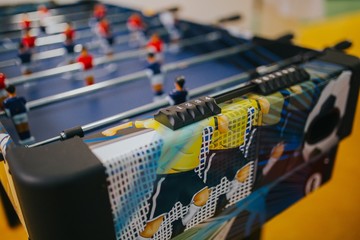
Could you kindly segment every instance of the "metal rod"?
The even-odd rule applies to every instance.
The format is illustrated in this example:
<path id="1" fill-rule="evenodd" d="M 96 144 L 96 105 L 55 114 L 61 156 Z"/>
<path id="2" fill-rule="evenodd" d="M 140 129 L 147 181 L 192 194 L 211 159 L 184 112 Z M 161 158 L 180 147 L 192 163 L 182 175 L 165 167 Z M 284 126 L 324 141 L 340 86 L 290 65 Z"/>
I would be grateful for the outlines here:
<path id="1" fill-rule="evenodd" d="M 83 34 L 85 35 L 84 31 L 88 31 L 89 29 L 89 19 L 85 19 L 87 20 L 78 20 L 72 21 L 72 25 L 73 24 L 77 34 L 77 38 L 78 40 L 78 36 L 82 36 Z M 110 19 L 114 19 L 111 21 L 114 29 L 115 29 L 123 25 L 124 21 L 126 21 L 128 16 L 128 13 L 121 13 L 123 14 L 115 15 L 110 15 Z M 54 25 L 50 26 L 47 27 L 47 35 L 53 35 L 57 34 L 58 35 L 64 31 L 66 24 L 65 22 L 61 23 L 58 23 Z M 2 35 L 7 35 L 2 37 L 4 38 L 11 39 L 18 39 L 22 36 L 20 31 L 16 31 L 11 33 L 3 34 L 0 33 L 0 37 Z M 40 42 L 46 42 L 47 36 L 43 36 L 45 37 L 41 37 L 37 38 L 36 45 L 38 46 L 42 46 Z M 40 33 L 39 29 L 33 28 L 32 29 L 30 33 L 36 36 Z"/>
<path id="2" fill-rule="evenodd" d="M 56 15 L 52 14 L 51 16 L 47 17 L 47 21 L 53 23 L 55 27 L 58 23 L 63 23 L 70 20 L 71 22 L 72 20 L 75 25 L 84 25 L 84 20 L 82 19 L 87 19 L 91 17 L 92 16 L 92 12 L 93 11 L 89 10 L 88 11 L 84 11 L 72 12 L 65 14 Z M 22 20 L 22 14 L 19 14 L 19 16 L 15 17 L 15 21 L 13 21 L 12 25 L 15 25 L 11 28 L 5 28 L 1 30 L 0 31 L 0 35 L 3 35 L 9 38 L 11 34 L 20 33 L 22 29 L 20 28 L 19 24 Z M 39 21 L 40 20 L 39 15 L 36 11 L 35 14 L 27 13 L 29 17 L 32 22 L 32 28 L 40 26 Z M 119 9 L 114 10 L 110 9 L 108 12 L 108 17 L 113 18 L 118 14 L 122 12 L 125 12 L 125 10 L 121 10 L 121 12 L 116 11 Z M 7 19 L 10 18 L 14 19 L 14 17 L 9 16 L 11 17 L 7 17 Z M 76 19 L 72 19 L 72 15 L 76 17 Z"/>
<path id="3" fill-rule="evenodd" d="M 55 49 L 54 49 L 38 53 L 35 53 L 32 58 L 33 63 L 34 62 L 42 60 L 54 58 L 63 56 L 66 54 L 66 50 L 63 48 L 57 48 Z M 127 43 L 129 41 L 130 37 L 129 35 L 124 35 L 126 36 L 119 36 L 114 39 L 116 45 L 117 43 L 118 45 Z M 17 65 L 17 61 L 12 59 L 8 60 L 2 61 L 0 63 L 0 67 L 8 67 Z M 96 43 L 91 43 L 86 45 L 88 49 L 88 50 L 92 50 L 96 49 L 100 47 L 100 45 Z M 167 34 L 167 32 L 163 27 L 159 27 L 159 28 L 153 30 L 155 31 L 161 36 Z M 77 49 L 75 47 L 75 52 L 80 52 L 81 48 Z M 90 34 L 91 37 L 93 37 L 93 34 Z"/>
<path id="4" fill-rule="evenodd" d="M 66 23 L 60 23 L 53 27 L 50 27 L 48 31 L 51 35 L 37 38 L 35 42 L 36 47 L 46 46 L 58 43 L 62 43 L 65 39 L 62 33 L 64 31 Z M 76 40 L 88 38 L 93 37 L 94 33 L 89 30 L 88 20 L 81 20 L 83 27 L 77 29 L 77 33 Z M 115 19 L 113 25 L 113 30 L 116 32 L 122 32 L 128 29 L 124 22 L 126 20 L 130 13 L 124 14 L 121 16 L 117 17 L 117 15 L 114 16 Z M 9 43 L 5 46 L 0 46 L 0 53 L 12 51 L 17 49 L 19 43 Z M 72 24 L 76 25 L 75 23 Z"/>
<path id="5" fill-rule="evenodd" d="M 59 10 L 69 9 L 66 11 L 71 13 L 75 12 L 80 10 L 83 9 L 88 9 L 90 12 L 89 5 L 84 3 L 85 4 L 80 4 L 84 6 L 75 6 L 71 4 L 72 5 L 57 6 L 59 7 L 49 8 L 49 10 L 52 15 L 60 15 L 57 13 L 61 12 Z M 11 17 L 12 19 L 12 23 L 18 23 L 20 22 L 22 17 L 22 13 L 19 13 L 15 14 L 3 16 L 0 17 L 0 21 L 6 20 L 7 19 Z M 38 12 L 36 9 L 35 11 L 31 11 L 27 12 L 27 13 L 32 21 L 36 21 L 39 20 L 38 13 Z M 66 15 L 66 13 L 62 14 L 65 15 Z"/>
<path id="6" fill-rule="evenodd" d="M 168 105 L 167 101 L 163 99 L 163 100 L 156 102 L 150 103 L 137 108 L 114 115 L 110 117 L 87 124 L 81 127 L 84 133 L 85 134 L 100 128 L 102 128 L 117 122 L 138 116 Z M 244 72 L 218 81 L 207 85 L 190 90 L 189 93 L 190 97 L 194 97 L 199 96 L 208 92 L 216 90 L 220 86 L 232 84 L 239 82 L 239 85 L 233 86 L 209 95 L 213 97 L 217 97 L 225 93 L 248 86 L 252 84 L 252 83 L 248 81 L 252 77 L 251 73 Z M 265 66 L 260 66 L 254 70 L 260 75 L 267 74 L 280 69 L 286 66 L 297 63 L 307 61 L 321 55 L 321 52 L 317 52 L 313 51 L 307 58 L 303 58 L 305 54 L 297 55 L 293 57 L 279 61 L 278 63 Z M 55 141 L 62 140 L 61 135 L 53 138 L 37 143 L 27 146 L 30 147 L 35 147 L 47 144 Z"/>
<path id="7" fill-rule="evenodd" d="M 64 66 L 58 67 L 47 70 L 42 71 L 33 73 L 29 76 L 20 76 L 12 78 L 7 79 L 7 84 L 18 85 L 23 84 L 23 83 L 36 81 L 53 76 L 59 75 L 65 73 L 77 71 L 81 69 L 82 65 L 78 63 L 73 63 L 75 64 L 71 64 Z M 131 50 L 114 55 L 110 58 L 106 56 L 97 58 L 94 61 L 95 66 L 99 66 L 110 63 L 118 62 L 127 59 L 138 57 L 147 53 L 145 50 Z M 183 47 L 188 46 L 194 44 L 198 44 L 204 42 L 218 40 L 220 36 L 217 32 L 213 32 L 208 34 L 182 40 L 179 44 Z M 61 51 L 57 52 L 52 53 L 54 54 L 60 54 Z M 125 37 L 124 39 L 121 41 L 125 41 Z"/>
<path id="8" fill-rule="evenodd" d="M 69 91 L 32 101 L 28 103 L 29 109 L 34 109 L 58 102 L 63 101 L 91 93 L 93 93 L 106 88 L 112 87 L 116 85 L 123 84 L 127 82 L 139 80 L 147 76 L 145 69 L 141 71 L 137 72 L 116 78 L 103 82 Z M 204 62 L 224 57 L 230 55 L 235 54 L 248 48 L 239 46 L 237 47 L 233 47 L 223 50 L 221 50 L 207 54 L 205 54 L 195 57 L 168 64 L 164 66 L 164 71 L 168 72 Z"/>
<path id="9" fill-rule="evenodd" d="M 157 101 L 120 113 L 104 119 L 87 124 L 81 127 L 85 134 L 95 130 L 112 124 L 126 119 L 141 115 L 146 113 L 160 108 L 169 105 L 168 101 L 164 98 L 163 100 Z M 220 80 L 214 83 L 211 83 L 201 87 L 199 87 L 189 91 L 189 96 L 194 97 L 199 96 L 205 93 L 215 89 L 223 84 L 225 85 L 232 84 L 238 82 L 244 82 L 250 75 L 246 73 L 241 73 L 243 74 L 238 74 L 231 77 Z M 57 141 L 62 140 L 61 135 L 27 146 L 30 147 L 35 147 L 51 143 Z"/>
<path id="10" fill-rule="evenodd" d="M 60 134 L 59 136 L 58 136 L 48 139 L 35 143 L 31 145 L 27 145 L 26 147 L 30 147 L 28 148 L 35 147 L 45 145 L 50 143 L 59 141 L 63 140 Z"/>

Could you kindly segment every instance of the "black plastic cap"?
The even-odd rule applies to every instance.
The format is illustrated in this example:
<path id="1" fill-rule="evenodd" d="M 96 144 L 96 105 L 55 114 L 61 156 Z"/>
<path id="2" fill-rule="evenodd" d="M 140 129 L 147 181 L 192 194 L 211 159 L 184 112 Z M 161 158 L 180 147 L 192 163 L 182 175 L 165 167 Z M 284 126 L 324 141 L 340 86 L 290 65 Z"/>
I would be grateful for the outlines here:
<path id="1" fill-rule="evenodd" d="M 202 97 L 179 105 L 173 106 L 167 108 L 161 109 L 154 115 L 154 119 L 169 128 L 175 130 L 204 119 L 221 113 L 221 109 L 216 103 L 214 99 L 210 97 Z"/>

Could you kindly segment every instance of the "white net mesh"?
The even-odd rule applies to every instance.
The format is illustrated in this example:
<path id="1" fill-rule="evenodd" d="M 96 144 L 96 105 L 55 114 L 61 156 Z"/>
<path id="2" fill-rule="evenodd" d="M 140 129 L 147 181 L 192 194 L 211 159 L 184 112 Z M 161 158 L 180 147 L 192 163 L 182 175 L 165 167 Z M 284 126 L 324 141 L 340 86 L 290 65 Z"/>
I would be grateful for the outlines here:
<path id="1" fill-rule="evenodd" d="M 117 239 L 136 239 L 140 232 L 144 230 L 147 220 L 147 215 L 150 208 L 148 200 L 151 196 L 153 190 L 156 177 L 157 160 L 160 156 L 163 143 L 160 139 L 126 153 L 107 159 L 100 159 L 103 163 L 106 169 L 109 193 Z M 249 157 L 246 166 L 249 166 L 249 173 L 245 181 L 239 186 L 231 197 L 226 207 L 230 206 L 249 195 L 251 193 L 254 176 L 254 170 L 256 155 L 252 149 L 255 130 L 253 124 L 257 117 L 257 111 L 252 107 L 247 109 L 247 116 L 242 121 L 244 126 L 239 126 L 242 130 L 243 144 L 239 147 L 243 155 Z M 219 196 L 227 193 L 231 187 L 231 182 L 224 176 L 218 185 L 210 188 L 211 191 L 210 196 L 206 203 L 195 215 L 187 225 L 186 230 L 213 216 L 215 212 L 216 206 Z M 170 239 L 172 234 L 172 222 L 185 216 L 190 206 L 184 206 L 178 201 L 164 217 L 164 221 L 152 239 Z M 214 130 L 211 126 L 203 129 L 202 136 L 202 145 L 200 155 L 200 165 L 194 170 L 202 180 L 204 177 L 204 172 L 206 164 L 206 158 L 209 152 L 211 140 Z"/>

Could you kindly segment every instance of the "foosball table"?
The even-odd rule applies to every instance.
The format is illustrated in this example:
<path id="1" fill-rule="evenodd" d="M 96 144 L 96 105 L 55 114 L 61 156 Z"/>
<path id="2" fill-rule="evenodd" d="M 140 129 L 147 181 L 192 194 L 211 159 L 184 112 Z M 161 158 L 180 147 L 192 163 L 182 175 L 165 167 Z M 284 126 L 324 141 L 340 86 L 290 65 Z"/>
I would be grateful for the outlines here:
<path id="1" fill-rule="evenodd" d="M 82 69 L 80 63 L 64 64 L 65 54 L 55 26 L 49 28 L 46 36 L 38 34 L 32 74 L 22 75 L 14 60 L 15 43 L 20 34 L 14 22 L 0 33 L 13 39 L 0 47 L 0 71 L 7 75 L 7 83 L 17 86 L 18 94 L 26 98 L 31 132 L 37 141 L 25 146 L 20 145 L 13 122 L 2 112 L 0 142 L 2 157 L 0 164 L 0 176 L 3 198 L 9 199 L 31 240 L 66 239 L 242 239 L 254 238 L 263 224 L 328 181 L 331 177 L 339 142 L 351 133 L 359 88 L 360 68 L 359 59 L 344 52 L 350 43 L 344 42 L 320 51 L 293 45 L 289 35 L 274 39 L 255 37 L 248 39 L 222 28 L 218 24 L 204 25 L 177 19 L 176 28 L 179 33 L 175 52 L 171 46 L 174 42 L 170 31 L 161 20 L 160 13 L 143 16 L 147 26 L 144 37 L 156 31 L 167 43 L 163 54 L 162 65 L 165 75 L 164 90 L 170 92 L 174 77 L 185 75 L 189 98 L 186 102 L 171 106 L 166 98 L 153 99 L 146 70 L 146 49 L 132 45 L 125 20 L 136 10 L 107 5 L 107 16 L 113 27 L 114 46 L 112 55 L 107 57 L 93 38 L 88 20 L 78 19 L 91 16 L 92 5 L 75 4 L 61 7 L 49 5 L 54 17 L 58 14 L 74 22 L 77 34 L 76 44 L 87 46 L 94 56 L 94 84 L 86 86 L 79 80 Z M 81 15 L 66 11 L 72 8 L 82 9 Z M 238 17 L 229 17 L 218 21 L 234 20 Z"/>

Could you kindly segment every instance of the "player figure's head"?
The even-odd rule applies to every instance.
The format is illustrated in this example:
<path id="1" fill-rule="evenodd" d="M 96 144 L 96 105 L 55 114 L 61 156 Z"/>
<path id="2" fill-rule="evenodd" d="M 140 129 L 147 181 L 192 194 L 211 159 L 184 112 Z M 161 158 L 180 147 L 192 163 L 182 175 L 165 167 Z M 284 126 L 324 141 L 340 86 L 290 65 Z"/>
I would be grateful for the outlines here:
<path id="1" fill-rule="evenodd" d="M 106 9 L 105 5 L 104 5 L 100 3 L 99 3 L 95 5 L 94 9 L 97 10 L 106 10 Z"/>
<path id="2" fill-rule="evenodd" d="M 48 12 L 48 7 L 47 9 L 46 5 L 39 5 L 38 7 L 38 11 L 44 13 Z"/>
<path id="3" fill-rule="evenodd" d="M 147 61 L 150 63 L 156 62 L 156 56 L 154 52 L 149 52 L 147 55 Z"/>
<path id="4" fill-rule="evenodd" d="M 185 77 L 183 76 L 178 76 L 177 78 L 176 76 L 174 83 L 176 90 L 181 91 L 184 89 L 185 81 Z"/>
<path id="5" fill-rule="evenodd" d="M 5 90 L 6 90 L 7 94 L 8 92 L 9 97 L 13 97 L 16 96 L 16 89 L 14 85 L 8 85 Z"/>
<path id="6" fill-rule="evenodd" d="M 29 21 L 30 20 L 29 17 L 28 12 L 27 14 L 26 12 L 22 14 L 22 20 L 25 21 Z"/>
<path id="7" fill-rule="evenodd" d="M 19 43 L 18 49 L 20 53 L 24 53 L 27 49 L 25 45 L 23 43 Z"/>
<path id="8" fill-rule="evenodd" d="M 24 32 L 24 37 L 31 37 L 30 33 L 30 29 L 25 29 Z"/>
<path id="9" fill-rule="evenodd" d="M 72 22 L 68 21 L 66 23 L 66 29 L 72 29 Z"/>
<path id="10" fill-rule="evenodd" d="M 106 5 L 104 5 L 100 3 L 99 3 L 94 6 L 94 15 L 96 19 L 97 17 L 97 20 L 100 20 L 105 17 L 107 10 L 105 6 Z"/>
<path id="11" fill-rule="evenodd" d="M 82 46 L 82 48 L 80 54 L 83 56 L 87 56 L 88 54 L 88 50 L 86 46 Z"/>
<path id="12" fill-rule="evenodd" d="M 152 34 L 150 38 L 150 42 L 155 42 L 160 41 L 160 37 L 159 36 L 156 32 Z"/>
<path id="13" fill-rule="evenodd" d="M 131 14 L 130 18 L 134 20 L 140 20 L 141 19 L 140 14 L 136 13 L 132 13 L 134 14 Z"/>

